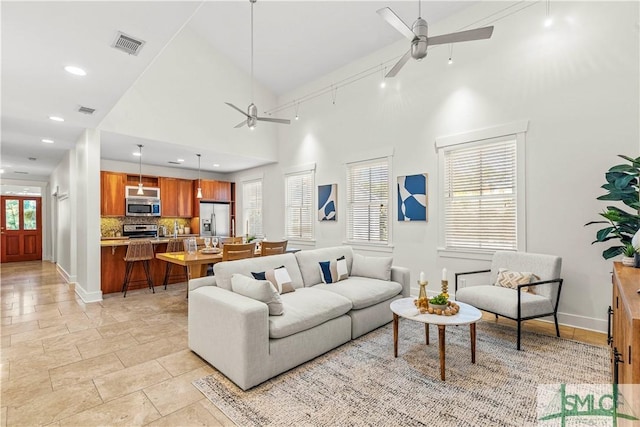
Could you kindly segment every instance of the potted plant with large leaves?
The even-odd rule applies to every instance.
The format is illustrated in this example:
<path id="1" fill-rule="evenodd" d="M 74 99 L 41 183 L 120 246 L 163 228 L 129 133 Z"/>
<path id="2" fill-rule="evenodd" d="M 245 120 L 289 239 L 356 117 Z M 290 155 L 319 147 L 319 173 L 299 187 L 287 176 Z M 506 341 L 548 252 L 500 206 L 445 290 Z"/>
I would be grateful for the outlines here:
<path id="1" fill-rule="evenodd" d="M 640 157 L 634 158 L 622 155 L 618 156 L 631 164 L 622 164 L 611 167 L 605 174 L 606 183 L 600 187 L 608 192 L 596 199 L 606 201 L 618 201 L 631 208 L 631 212 L 617 206 L 607 206 L 605 211 L 599 214 L 606 220 L 594 221 L 585 224 L 607 224 L 607 226 L 597 231 L 596 238 L 592 243 L 602 242 L 617 239 L 617 244 L 603 251 L 602 255 L 606 260 L 624 253 L 625 247 L 632 245 L 632 240 L 639 231 L 640 227 L 640 216 L 638 212 L 640 208 L 640 195 L 639 191 L 640 175 Z M 636 247 L 638 237 L 634 241 Z"/>

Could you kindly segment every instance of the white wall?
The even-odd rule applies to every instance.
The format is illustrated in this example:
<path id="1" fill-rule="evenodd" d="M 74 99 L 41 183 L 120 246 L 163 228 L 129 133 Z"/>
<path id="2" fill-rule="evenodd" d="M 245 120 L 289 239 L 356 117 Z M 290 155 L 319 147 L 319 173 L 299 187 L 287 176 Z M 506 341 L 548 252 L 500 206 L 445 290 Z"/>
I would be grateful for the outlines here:
<path id="1" fill-rule="evenodd" d="M 149 165 L 143 165 L 143 175 L 170 177 L 186 179 L 198 179 L 198 172 L 195 170 Z M 100 162 L 100 170 L 119 172 L 138 175 L 139 171 L 139 163 L 133 163 L 102 159 Z M 201 179 L 212 179 L 224 181 L 229 180 L 229 174 L 221 173 L 215 173 L 206 171 L 202 171 L 200 175 Z"/>
<path id="2" fill-rule="evenodd" d="M 526 119 L 530 121 L 526 144 L 527 251 L 562 255 L 564 284 L 559 312 L 562 323 L 604 331 L 611 292 L 611 262 L 601 259 L 602 246 L 590 246 L 598 227 L 584 228 L 586 222 L 597 219 L 605 204 L 594 199 L 603 193 L 604 172 L 619 160 L 616 154 L 639 155 L 639 76 L 638 2 L 552 2 L 555 26 L 544 29 L 545 5 L 543 1 L 496 23 L 492 39 L 454 46 L 454 65 L 447 65 L 449 46 L 430 49 L 428 57 L 421 62 L 411 61 L 384 90 L 379 87 L 380 73 L 338 90 L 335 106 L 328 95 L 300 105 L 300 120 L 287 127 L 279 126 L 279 164 L 234 174 L 237 180 L 243 175 L 264 173 L 265 231 L 268 236 L 281 236 L 284 229 L 281 213 L 284 202 L 282 170 L 301 164 L 316 162 L 316 184 L 338 183 L 338 222 L 316 223 L 317 247 L 341 244 L 345 234 L 345 159 L 363 156 L 372 149 L 394 147 L 393 177 L 428 172 L 428 223 L 398 223 L 395 188 L 393 196 L 393 263 L 411 268 L 413 284 L 421 270 L 426 272 L 432 292 L 439 289 L 440 271 L 444 266 L 452 273 L 488 266 L 487 261 L 441 258 L 437 251 L 438 231 L 437 155 L 433 146 L 436 138 Z M 280 103 L 288 102 L 403 53 L 409 46 L 404 41 L 361 60 L 281 98 Z M 505 2 L 482 2 L 430 28 L 431 34 L 451 32 L 505 8 Z"/>
<path id="3" fill-rule="evenodd" d="M 52 212 L 57 211 L 57 218 L 53 217 L 56 223 L 52 224 L 55 235 L 53 239 L 55 246 L 55 261 L 58 269 L 69 282 L 76 282 L 76 276 L 75 263 L 76 253 L 75 242 L 72 246 L 72 241 L 75 241 L 75 223 L 72 217 L 76 209 L 72 206 L 75 195 L 72 189 L 72 167 L 75 167 L 75 150 L 73 149 L 67 152 L 50 177 L 51 188 L 58 191 L 58 196 L 52 199 Z"/>

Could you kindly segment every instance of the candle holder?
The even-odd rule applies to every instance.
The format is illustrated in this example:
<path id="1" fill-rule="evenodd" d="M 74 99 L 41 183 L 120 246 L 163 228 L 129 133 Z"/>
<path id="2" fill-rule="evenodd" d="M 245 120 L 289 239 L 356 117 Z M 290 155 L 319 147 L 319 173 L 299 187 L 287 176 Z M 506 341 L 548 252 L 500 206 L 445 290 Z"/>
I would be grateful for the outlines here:
<path id="1" fill-rule="evenodd" d="M 441 293 L 447 298 L 449 297 L 448 290 L 448 280 L 442 280 L 441 283 Z"/>
<path id="2" fill-rule="evenodd" d="M 426 286 L 428 285 L 428 281 L 423 281 L 425 282 L 418 281 L 419 286 L 420 286 L 418 299 L 424 298 L 426 299 L 427 298 L 426 291 Z"/>

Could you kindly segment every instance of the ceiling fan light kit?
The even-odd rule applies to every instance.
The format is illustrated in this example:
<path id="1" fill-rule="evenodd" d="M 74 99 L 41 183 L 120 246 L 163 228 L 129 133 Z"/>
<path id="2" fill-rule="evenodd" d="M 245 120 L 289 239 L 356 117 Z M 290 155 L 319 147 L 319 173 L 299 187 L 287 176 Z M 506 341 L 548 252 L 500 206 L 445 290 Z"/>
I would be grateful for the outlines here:
<path id="1" fill-rule="evenodd" d="M 248 107 L 246 113 L 236 106 L 226 101 L 225 104 L 238 111 L 242 114 L 246 116 L 246 120 L 243 120 L 242 122 L 235 126 L 236 129 L 247 125 L 251 131 L 254 129 L 258 121 L 273 122 L 283 124 L 290 124 L 290 120 L 262 117 L 258 117 L 257 112 L 257 107 L 253 102 L 253 87 L 254 83 L 253 60 L 253 5 L 258 0 L 249 0 L 251 9 L 251 97 L 252 101 Z"/>

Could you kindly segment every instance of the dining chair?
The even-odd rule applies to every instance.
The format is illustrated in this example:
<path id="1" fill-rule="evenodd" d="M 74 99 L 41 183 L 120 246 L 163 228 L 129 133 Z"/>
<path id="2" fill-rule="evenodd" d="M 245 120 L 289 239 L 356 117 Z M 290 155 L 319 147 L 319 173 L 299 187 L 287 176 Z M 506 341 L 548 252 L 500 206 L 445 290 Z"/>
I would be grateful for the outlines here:
<path id="1" fill-rule="evenodd" d="M 240 244 L 236 244 L 226 243 L 222 248 L 222 261 L 226 261 L 235 260 L 254 257 L 255 253 L 255 243 Z"/>
<path id="2" fill-rule="evenodd" d="M 226 244 L 241 244 L 243 243 L 243 239 L 240 235 L 240 237 L 224 237 L 219 239 L 220 248 L 221 247 L 222 247 Z"/>
<path id="3" fill-rule="evenodd" d="M 265 241 L 261 242 L 261 246 L 260 255 L 265 256 L 285 253 L 286 251 L 288 240 L 275 242 L 271 241 Z"/>

